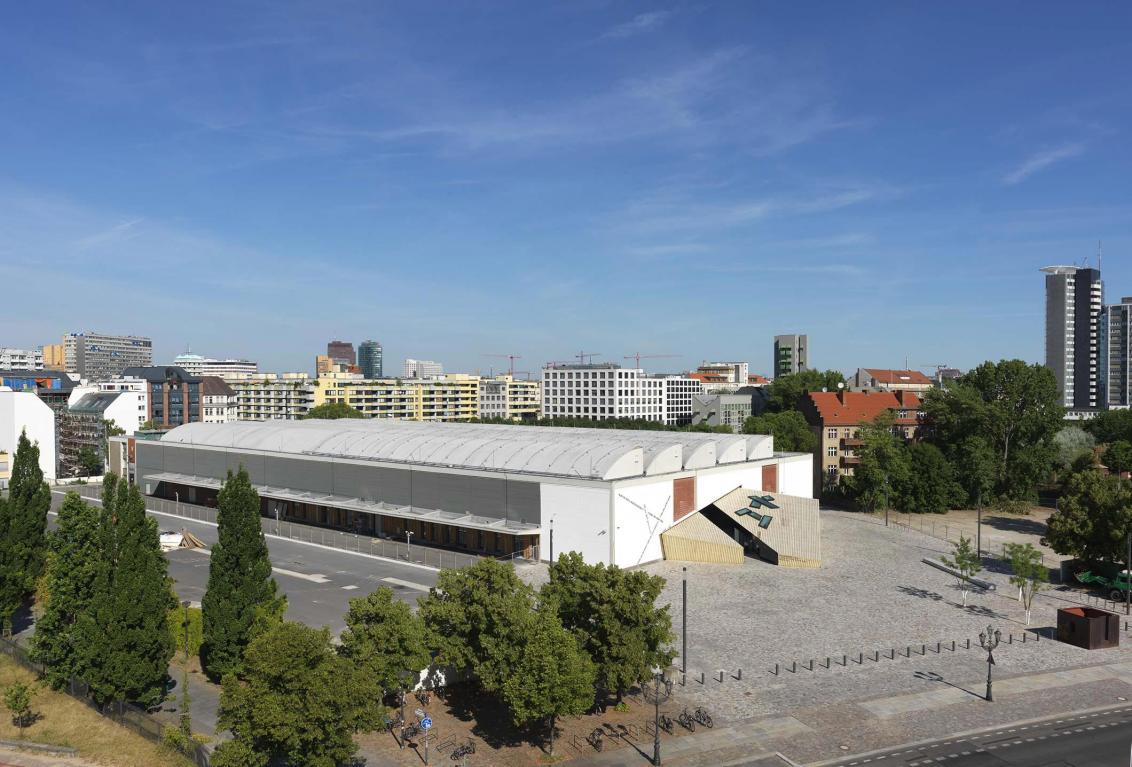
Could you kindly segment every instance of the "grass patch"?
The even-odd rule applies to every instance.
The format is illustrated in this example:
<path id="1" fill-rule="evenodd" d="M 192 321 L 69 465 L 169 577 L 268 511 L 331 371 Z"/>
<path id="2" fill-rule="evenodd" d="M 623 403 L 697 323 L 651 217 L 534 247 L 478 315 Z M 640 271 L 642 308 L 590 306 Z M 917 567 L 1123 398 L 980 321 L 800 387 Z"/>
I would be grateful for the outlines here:
<path id="1" fill-rule="evenodd" d="M 70 696 L 37 685 L 32 701 L 32 710 L 38 719 L 23 730 L 22 739 L 39 743 L 76 748 L 80 757 L 113 767 L 192 767 L 192 763 L 180 756 L 101 716 Z M 20 667 L 7 656 L 0 654 L 0 691 L 17 682 L 23 682 L 30 685 L 36 681 L 34 674 Z M 0 739 L 19 739 L 21 734 L 5 710 L 0 710 Z"/>

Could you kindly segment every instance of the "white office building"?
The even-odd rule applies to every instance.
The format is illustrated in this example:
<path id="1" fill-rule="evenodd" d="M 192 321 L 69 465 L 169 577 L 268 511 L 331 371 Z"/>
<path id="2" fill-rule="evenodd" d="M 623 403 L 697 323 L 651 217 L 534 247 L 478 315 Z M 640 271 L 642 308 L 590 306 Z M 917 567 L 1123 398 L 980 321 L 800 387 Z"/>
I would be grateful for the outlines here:
<path id="1" fill-rule="evenodd" d="M 19 371 L 38 371 L 44 369 L 43 354 L 43 349 L 29 350 L 6 347 L 0 347 L 0 370 Z"/>
<path id="2" fill-rule="evenodd" d="M 190 376 L 197 377 L 212 376 L 220 378 L 226 378 L 237 375 L 254 374 L 258 373 L 258 364 L 252 361 L 240 359 L 221 359 L 209 358 L 190 353 L 177 355 L 172 364 L 185 370 Z"/>
<path id="3" fill-rule="evenodd" d="M 406 358 L 403 363 L 402 376 L 405 378 L 428 378 L 437 377 L 443 375 L 443 367 L 441 363 L 429 360 L 418 360 L 410 358 Z"/>
<path id="4" fill-rule="evenodd" d="M 692 414 L 692 397 L 702 391 L 700 382 L 683 376 L 649 376 L 640 368 L 627 369 L 611 363 L 597 363 L 545 367 L 542 372 L 542 417 L 587 418 L 593 420 L 620 418 L 642 419 L 673 425 L 690 423 Z"/>

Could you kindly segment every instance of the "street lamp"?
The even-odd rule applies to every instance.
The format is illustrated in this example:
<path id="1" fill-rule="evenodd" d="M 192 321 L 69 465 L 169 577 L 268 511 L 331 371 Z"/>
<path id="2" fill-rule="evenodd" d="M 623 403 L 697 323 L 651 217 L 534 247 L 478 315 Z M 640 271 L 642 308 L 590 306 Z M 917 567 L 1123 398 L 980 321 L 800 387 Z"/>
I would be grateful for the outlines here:
<path id="1" fill-rule="evenodd" d="M 414 533 L 410 530 L 406 530 L 407 542 L 407 561 L 411 561 L 411 538 Z"/>
<path id="2" fill-rule="evenodd" d="M 993 702 L 992 682 L 992 669 L 995 664 L 993 656 L 993 650 L 1000 644 L 1001 634 L 1000 630 L 993 629 L 989 624 L 985 632 L 980 632 L 979 637 L 980 646 L 988 652 L 987 665 L 988 663 L 987 682 L 985 700 L 989 702 Z"/>
<path id="3" fill-rule="evenodd" d="M 175 512 L 179 515 L 180 511 L 179 506 L 179 491 L 174 491 L 175 497 Z"/>
<path id="4" fill-rule="evenodd" d="M 1125 580 L 1124 585 L 1126 600 L 1126 615 L 1132 614 L 1132 529 L 1127 532 L 1127 548 L 1126 567 L 1124 575 Z"/>
<path id="5" fill-rule="evenodd" d="M 398 678 L 401 683 L 400 690 L 400 729 L 398 741 L 399 749 L 404 749 L 405 711 L 405 703 L 406 689 L 409 673 L 407 670 L 403 670 L 398 673 Z"/>
<path id="6" fill-rule="evenodd" d="M 189 647 L 189 613 L 190 601 L 185 600 L 181 602 L 183 609 L 183 640 L 185 660 L 184 670 L 182 676 L 182 694 L 180 720 L 180 728 L 185 735 L 191 737 L 192 733 L 191 726 L 191 715 L 189 702 L 188 681 Z"/>
<path id="7" fill-rule="evenodd" d="M 654 665 L 651 669 L 654 679 L 655 686 L 651 691 L 645 686 L 644 690 L 646 698 L 652 696 L 654 704 L 654 750 L 651 762 L 655 767 L 661 765 L 660 742 L 660 720 L 659 705 L 670 697 L 670 681 L 665 679 L 663 669 L 658 665 Z"/>

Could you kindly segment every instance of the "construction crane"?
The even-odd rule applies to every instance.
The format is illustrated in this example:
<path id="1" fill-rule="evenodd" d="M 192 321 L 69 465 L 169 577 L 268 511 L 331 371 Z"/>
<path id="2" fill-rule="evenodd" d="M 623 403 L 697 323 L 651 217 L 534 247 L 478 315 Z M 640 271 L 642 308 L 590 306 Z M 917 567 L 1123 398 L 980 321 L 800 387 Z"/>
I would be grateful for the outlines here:
<path id="1" fill-rule="evenodd" d="M 591 353 L 581 352 L 573 356 L 579 360 L 581 364 L 592 364 L 592 358 L 596 356 L 602 356 L 601 353 Z M 586 358 L 590 359 L 590 363 L 587 363 Z"/>
<path id="2" fill-rule="evenodd" d="M 482 356 L 505 358 L 509 359 L 509 375 L 514 375 L 514 360 L 523 358 L 519 355 L 511 354 L 486 354 Z"/>
<path id="3" fill-rule="evenodd" d="M 640 361 L 643 359 L 670 358 L 678 357 L 680 355 L 668 354 L 661 354 L 643 355 L 639 352 L 630 355 L 624 356 L 624 359 L 634 359 L 636 368 L 641 368 Z"/>

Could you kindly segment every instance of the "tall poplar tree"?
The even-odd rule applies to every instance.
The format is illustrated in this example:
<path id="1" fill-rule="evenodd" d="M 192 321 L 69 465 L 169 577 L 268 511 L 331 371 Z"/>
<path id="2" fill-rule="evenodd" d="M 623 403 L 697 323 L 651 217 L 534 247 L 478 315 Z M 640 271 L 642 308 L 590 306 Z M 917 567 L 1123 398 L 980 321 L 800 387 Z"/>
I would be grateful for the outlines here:
<path id="1" fill-rule="evenodd" d="M 40 449 L 27 438 L 26 431 L 21 433 L 13 460 L 9 485 L 8 501 L 0 512 L 0 623 L 9 628 L 12 616 L 34 590 L 36 582 L 42 574 L 46 552 L 46 525 L 51 493 L 39 465 Z"/>
<path id="2" fill-rule="evenodd" d="M 286 605 L 285 598 L 277 595 L 277 587 L 272 577 L 269 554 L 260 523 L 260 498 L 252 486 L 247 472 L 242 466 L 237 474 L 229 472 L 219 494 L 218 527 L 218 542 L 212 549 L 207 590 L 202 601 L 203 639 L 201 654 L 202 667 L 212 680 L 217 681 L 229 674 L 243 675 L 243 654 L 264 618 L 282 617 Z"/>
<path id="3" fill-rule="evenodd" d="M 167 573 L 167 563 L 161 551 L 156 523 L 145 515 L 145 503 L 137 488 L 108 473 L 105 481 L 99 533 L 99 550 L 90 609 L 79 617 L 75 631 L 75 641 L 81 676 L 90 686 L 92 695 L 100 705 L 121 699 L 151 706 L 162 700 L 170 662 L 175 648 L 166 613 L 176 605 Z"/>
<path id="4" fill-rule="evenodd" d="M 59 513 L 57 529 L 49 535 L 49 547 L 44 614 L 37 622 L 32 648 L 32 658 L 46 667 L 46 677 L 53 687 L 58 688 L 65 684 L 71 676 L 80 675 L 82 671 L 74 640 L 74 630 L 80 616 L 89 610 L 92 601 L 100 554 L 100 514 L 98 509 L 86 503 L 75 493 L 68 493 Z"/>

